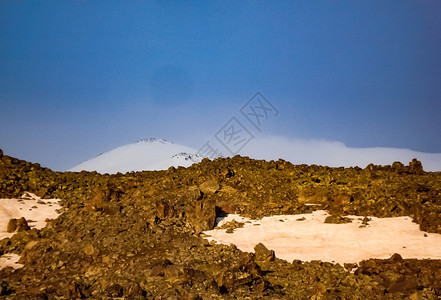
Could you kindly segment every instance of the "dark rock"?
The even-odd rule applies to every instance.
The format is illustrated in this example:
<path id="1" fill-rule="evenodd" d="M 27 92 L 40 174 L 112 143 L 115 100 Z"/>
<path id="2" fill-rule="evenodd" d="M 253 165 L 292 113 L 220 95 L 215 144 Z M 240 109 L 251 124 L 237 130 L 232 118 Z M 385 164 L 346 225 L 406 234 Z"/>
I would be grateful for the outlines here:
<path id="1" fill-rule="evenodd" d="M 6 296 L 12 294 L 13 290 L 9 285 L 7 281 L 3 280 L 1 280 L 0 283 L 0 296 Z"/>
<path id="2" fill-rule="evenodd" d="M 17 231 L 21 232 L 19 231 L 25 231 L 30 230 L 30 228 L 28 224 L 26 219 L 23 217 L 19 219 L 18 219 L 16 224 L 17 230 Z"/>
<path id="3" fill-rule="evenodd" d="M 169 217 L 171 217 L 173 214 L 173 209 L 169 202 L 163 199 L 164 200 L 158 201 L 156 203 L 156 215 L 159 219 L 163 219 Z"/>
<path id="4" fill-rule="evenodd" d="M 424 174 L 424 172 L 423 167 L 421 162 L 415 158 L 409 163 L 409 170 L 411 174 L 415 174 L 420 175 Z"/>
<path id="5" fill-rule="evenodd" d="M 353 221 L 349 218 L 337 215 L 332 215 L 327 217 L 326 216 L 324 223 L 341 224 L 347 223 L 351 223 Z"/>
<path id="6" fill-rule="evenodd" d="M 1 148 L 0 151 L 0 160 L 3 156 L 3 152 Z"/>
<path id="7" fill-rule="evenodd" d="M 196 232 L 198 234 L 203 231 L 209 230 L 214 228 L 216 217 L 216 209 L 214 201 L 204 196 L 194 199 L 190 206 L 187 212 L 187 220 L 192 226 Z M 205 195 L 202 192 L 201 195 Z"/>
<path id="8" fill-rule="evenodd" d="M 403 261 L 403 259 L 401 255 L 397 253 L 395 253 L 388 259 L 395 262 L 399 262 Z"/>
<path id="9" fill-rule="evenodd" d="M 13 218 L 11 219 L 10 219 L 7 225 L 7 232 L 11 233 L 17 230 L 17 224 L 18 220 L 14 218 Z"/>
<path id="10" fill-rule="evenodd" d="M 254 248 L 256 259 L 256 261 L 263 262 L 270 262 L 275 260 L 275 252 L 272 250 L 267 249 L 262 243 L 258 243 Z"/>
<path id="11" fill-rule="evenodd" d="M 105 289 L 105 295 L 109 297 L 115 298 L 116 297 L 121 297 L 124 295 L 124 291 L 122 286 L 119 284 L 115 284 L 111 285 Z"/>
<path id="12" fill-rule="evenodd" d="M 406 170 L 406 168 L 403 163 L 402 163 L 398 161 L 397 161 L 392 164 L 392 170 L 398 173 L 404 173 Z"/>

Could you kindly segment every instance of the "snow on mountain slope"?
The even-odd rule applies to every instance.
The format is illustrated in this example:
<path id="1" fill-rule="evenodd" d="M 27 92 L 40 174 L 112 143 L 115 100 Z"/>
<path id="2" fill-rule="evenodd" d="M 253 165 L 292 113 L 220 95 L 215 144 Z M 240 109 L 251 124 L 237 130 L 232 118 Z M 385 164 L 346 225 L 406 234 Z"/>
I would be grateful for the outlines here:
<path id="1" fill-rule="evenodd" d="M 150 138 L 141 140 L 135 143 L 119 147 L 82 163 L 69 170 L 70 171 L 96 171 L 100 173 L 115 173 L 119 172 L 124 173 L 131 171 L 154 170 L 163 170 L 167 169 L 171 166 L 175 167 L 180 166 L 187 167 L 201 160 L 196 154 L 197 150 L 181 145 L 173 143 L 163 139 Z"/>

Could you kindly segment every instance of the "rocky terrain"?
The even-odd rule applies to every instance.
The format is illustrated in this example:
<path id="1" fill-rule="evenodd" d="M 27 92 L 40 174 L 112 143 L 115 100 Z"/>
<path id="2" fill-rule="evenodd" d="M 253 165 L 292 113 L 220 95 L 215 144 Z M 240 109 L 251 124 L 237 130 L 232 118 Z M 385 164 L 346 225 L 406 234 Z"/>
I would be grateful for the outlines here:
<path id="1" fill-rule="evenodd" d="M 213 229 L 217 217 L 232 213 L 254 218 L 279 214 L 307 213 L 313 210 L 325 209 L 333 215 L 327 222 L 345 222 L 344 215 L 387 217 L 409 215 L 424 231 L 441 234 L 441 172 L 424 172 L 421 163 L 415 159 L 408 166 L 398 163 L 388 166 L 370 165 L 364 169 L 356 168 L 333 168 L 311 165 L 294 165 L 282 160 L 266 162 L 245 157 L 222 158 L 211 161 L 207 159 L 188 168 L 171 168 L 165 171 L 153 171 L 110 175 L 93 172 L 54 172 L 46 168 L 5 155 L 0 152 L 0 198 L 18 197 L 27 191 L 46 199 L 61 198 L 62 214 L 41 230 L 25 228 L 10 238 L 0 241 L 0 254 L 13 252 L 20 255 L 24 267 L 19 269 L 5 268 L 0 271 L 0 299 L 75 299 L 86 298 L 109 299 L 264 299 L 434 299 L 441 296 L 441 260 L 404 259 L 398 253 L 387 260 L 371 259 L 360 262 L 359 266 L 350 264 L 341 265 L 318 261 L 309 262 L 280 260 L 262 244 L 256 245 L 254 253 L 241 252 L 236 247 L 210 243 L 202 237 L 201 231 Z M 320 204 L 312 207 L 306 203 Z"/>

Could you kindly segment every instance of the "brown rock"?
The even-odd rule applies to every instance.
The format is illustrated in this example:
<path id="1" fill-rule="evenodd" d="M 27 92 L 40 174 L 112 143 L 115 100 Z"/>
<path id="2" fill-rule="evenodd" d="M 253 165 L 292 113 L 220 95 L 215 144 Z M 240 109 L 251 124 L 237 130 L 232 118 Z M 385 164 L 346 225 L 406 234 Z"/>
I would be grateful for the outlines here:
<path id="1" fill-rule="evenodd" d="M 1 148 L 0 151 L 0 160 L 3 156 L 3 152 Z"/>
<path id="2" fill-rule="evenodd" d="M 236 211 L 238 207 L 238 204 L 236 203 L 232 203 L 228 201 L 222 201 L 217 205 L 220 213 L 221 212 L 222 212 L 226 214 L 234 214 Z M 219 216 L 221 216 L 220 214 Z"/>
<path id="3" fill-rule="evenodd" d="M 394 253 L 389 259 L 389 260 L 397 262 L 399 262 L 403 261 L 403 259 L 401 255 L 397 253 Z"/>
<path id="4" fill-rule="evenodd" d="M 275 252 L 272 250 L 267 249 L 261 242 L 254 247 L 256 257 L 256 261 L 265 262 L 269 262 L 274 261 L 275 257 Z"/>
<path id="5" fill-rule="evenodd" d="M 30 228 L 28 224 L 26 219 L 23 217 L 17 220 L 17 231 L 23 231 L 30 230 Z"/>
<path id="6" fill-rule="evenodd" d="M 398 173 L 402 173 L 405 172 L 406 168 L 401 162 L 397 161 L 392 164 L 392 170 L 393 170 Z"/>
<path id="7" fill-rule="evenodd" d="M 167 217 L 169 217 L 173 215 L 173 209 L 171 205 L 170 205 L 168 201 L 163 199 L 164 200 L 157 201 L 156 204 L 156 215 L 159 219 L 163 219 Z"/>
<path id="8" fill-rule="evenodd" d="M 7 232 L 11 233 L 15 231 L 16 231 L 17 227 L 17 219 L 13 218 L 11 219 L 10 219 L 7 225 Z"/>
<path id="9" fill-rule="evenodd" d="M 194 205 L 189 208 L 187 212 L 187 222 L 190 223 L 198 235 L 202 231 L 213 229 L 215 224 L 216 216 L 216 209 L 215 204 L 213 200 L 205 197 L 204 193 L 200 192 L 200 196 L 197 197 L 197 199 L 191 199 Z"/>
<path id="10" fill-rule="evenodd" d="M 409 163 L 409 170 L 411 174 L 416 174 L 420 175 L 425 173 L 424 172 L 423 167 L 421 162 L 415 158 Z"/>

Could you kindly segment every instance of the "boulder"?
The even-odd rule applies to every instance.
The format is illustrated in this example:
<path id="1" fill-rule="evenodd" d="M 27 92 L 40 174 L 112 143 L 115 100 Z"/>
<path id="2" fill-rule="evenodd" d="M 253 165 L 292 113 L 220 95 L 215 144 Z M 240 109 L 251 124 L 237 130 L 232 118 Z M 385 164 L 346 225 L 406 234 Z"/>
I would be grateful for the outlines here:
<path id="1" fill-rule="evenodd" d="M 214 228 L 216 217 L 216 208 L 214 200 L 206 197 L 202 191 L 192 192 L 193 196 L 189 203 L 193 203 L 187 210 L 187 221 L 193 228 L 197 235 L 203 231 L 209 230 Z"/>
<path id="2" fill-rule="evenodd" d="M 424 172 L 423 167 L 421 162 L 415 158 L 409 163 L 409 171 L 411 174 L 415 174 L 419 175 L 424 174 Z"/>
<path id="3" fill-rule="evenodd" d="M 13 218 L 14 219 L 10 219 L 7 225 L 7 232 L 11 233 L 15 231 L 16 231 L 17 227 L 17 219 Z"/>
<path id="4" fill-rule="evenodd" d="M 30 228 L 28 224 L 26 219 L 23 217 L 19 219 L 18 218 L 16 225 L 17 232 L 18 231 L 25 231 L 30 230 Z"/>
<path id="5" fill-rule="evenodd" d="M 270 262 L 275 260 L 275 254 L 274 250 L 270 250 L 265 247 L 261 242 L 254 247 L 255 255 L 255 260 L 259 262 Z"/>

